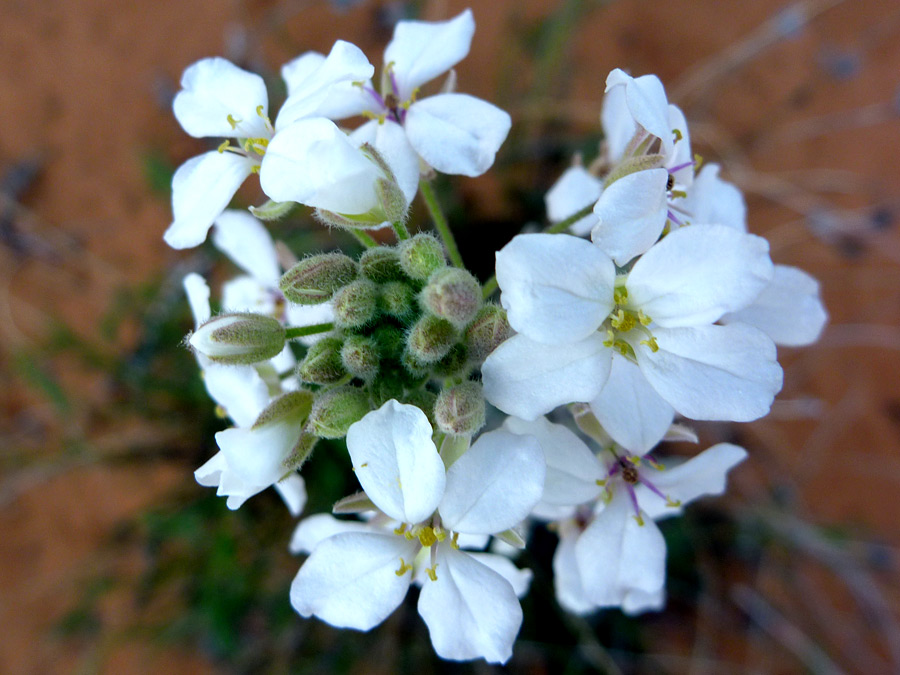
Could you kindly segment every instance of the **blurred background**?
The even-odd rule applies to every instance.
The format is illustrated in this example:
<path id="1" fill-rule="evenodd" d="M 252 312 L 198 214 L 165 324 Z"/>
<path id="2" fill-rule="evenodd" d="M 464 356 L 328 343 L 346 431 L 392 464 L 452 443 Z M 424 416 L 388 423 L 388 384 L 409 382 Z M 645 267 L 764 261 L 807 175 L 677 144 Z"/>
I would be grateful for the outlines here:
<path id="1" fill-rule="evenodd" d="M 294 524 L 275 493 L 268 490 L 234 513 L 191 475 L 214 451 L 213 432 L 224 427 L 206 396 L 192 356 L 178 344 L 191 325 L 180 279 L 191 270 L 221 281 L 236 272 L 209 244 L 186 253 L 169 250 L 160 237 L 170 222 L 169 189 L 173 168 L 208 147 L 182 133 L 169 108 L 183 69 L 201 57 L 220 55 L 266 76 L 274 109 L 284 96 L 277 68 L 304 50 L 328 51 L 338 37 L 359 44 L 377 67 L 396 19 L 446 19 L 471 5 L 478 25 L 471 53 L 458 67 L 459 90 L 490 100 L 512 114 L 514 129 L 488 176 L 440 181 L 440 192 L 472 269 L 487 279 L 495 251 L 525 225 L 544 225 L 543 195 L 577 152 L 592 160 L 601 137 L 598 116 L 606 75 L 613 67 L 658 75 L 689 120 L 693 147 L 746 192 L 751 230 L 769 237 L 775 262 L 800 266 L 819 278 L 832 322 L 812 349 L 779 349 L 786 383 L 768 418 L 749 425 L 698 425 L 705 444 L 726 439 L 747 446 L 751 457 L 732 474 L 728 496 L 699 503 L 663 527 L 669 548 L 668 608 L 636 619 L 611 610 L 581 619 L 564 614 L 553 601 L 550 564 L 555 535 L 539 528 L 523 560 L 536 574 L 510 673 L 887 673 L 900 671 L 900 388 L 900 5 L 894 0 L 761 0 L 739 3 L 702 0 L 527 0 L 383 2 L 372 0 L 167 0 L 125 3 L 106 0 L 1 0 L 0 10 L 0 533 L 0 673 L 291 673 L 494 672 L 484 664 L 446 664 L 435 659 L 412 595 L 385 624 L 367 634 L 339 631 L 293 614 L 287 588 L 300 563 L 285 550 Z M 304 470 L 315 513 L 352 488 L 340 446 L 319 451 Z M 355 246 L 353 238 L 324 230 L 303 213 L 273 230 L 297 252 Z M 259 203 L 258 184 L 249 180 L 235 204 Z M 423 206 L 416 202 L 413 223 L 426 227 Z"/>

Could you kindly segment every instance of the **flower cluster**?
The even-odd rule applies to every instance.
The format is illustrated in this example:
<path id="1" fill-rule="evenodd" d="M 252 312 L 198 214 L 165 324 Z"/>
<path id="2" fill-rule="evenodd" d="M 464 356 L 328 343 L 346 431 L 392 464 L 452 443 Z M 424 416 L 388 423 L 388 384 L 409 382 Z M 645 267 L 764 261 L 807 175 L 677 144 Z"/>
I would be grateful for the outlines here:
<path id="1" fill-rule="evenodd" d="M 215 434 L 219 452 L 195 472 L 198 483 L 216 487 L 231 509 L 273 485 L 296 516 L 307 499 L 300 471 L 320 439 L 344 439 L 360 491 L 337 502 L 333 512 L 301 519 L 291 542 L 292 551 L 308 555 L 291 587 L 290 601 L 300 615 L 367 631 L 392 614 L 413 584 L 419 586 L 418 607 L 438 656 L 507 662 L 523 619 L 518 599 L 527 592 L 531 575 L 513 562 L 534 523 L 546 523 L 560 535 L 552 569 L 558 602 L 576 614 L 614 606 L 634 614 L 663 606 L 666 546 L 655 520 L 674 515 L 697 497 L 723 493 L 728 472 L 747 456 L 741 447 L 720 443 L 683 462 L 661 459 L 656 446 L 665 440 L 698 441 L 692 430 L 676 419 L 748 422 L 766 414 L 783 381 L 775 346 L 813 343 L 827 320 L 815 280 L 800 270 L 772 264 L 766 240 L 747 232 L 741 193 L 691 153 L 687 123 L 656 77 L 610 72 L 601 117 L 605 141 L 595 163 L 568 168 L 546 197 L 551 226 L 543 233 L 518 235 L 497 253 L 496 278 L 483 285 L 465 268 L 429 182 L 437 172 L 477 177 L 489 169 L 510 128 L 509 115 L 484 101 L 456 92 L 452 72 L 438 94 L 423 96 L 422 88 L 466 57 L 475 29 L 469 10 L 444 23 L 401 21 L 386 49 L 378 87 L 371 82 L 375 69 L 356 46 L 339 40 L 328 55 L 307 53 L 282 67 L 289 95 L 272 123 L 263 79 L 220 59 L 206 59 L 187 68 L 173 108 L 187 133 L 226 139 L 218 148 L 186 162 L 173 177 L 173 222 L 164 237 L 176 249 L 199 245 L 212 227 L 212 243 L 246 273 L 223 285 L 221 314 L 211 316 L 209 286 L 195 273 L 183 280 L 197 325 L 185 342 L 194 350 L 210 396 L 235 426 Z M 275 243 L 262 221 L 279 219 L 300 203 L 327 225 L 352 230 L 366 247 L 357 259 L 336 251 L 297 258 Z M 247 212 L 226 209 L 236 189 L 253 172 L 270 201 Z M 408 232 L 405 222 L 411 199 L 420 190 L 439 234 Z M 381 244 L 364 231 L 390 225 L 397 242 Z M 488 403 L 505 415 L 487 432 Z M 501 291 L 498 305 L 489 300 L 496 285 Z"/>

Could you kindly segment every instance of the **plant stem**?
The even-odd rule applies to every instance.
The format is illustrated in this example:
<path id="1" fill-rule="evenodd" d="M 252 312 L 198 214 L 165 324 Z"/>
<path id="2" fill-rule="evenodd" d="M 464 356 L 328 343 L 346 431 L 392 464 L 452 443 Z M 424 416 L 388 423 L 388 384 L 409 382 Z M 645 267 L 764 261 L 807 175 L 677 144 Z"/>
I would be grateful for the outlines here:
<path id="1" fill-rule="evenodd" d="M 572 225 L 593 212 L 595 202 L 593 202 L 561 221 L 549 227 L 544 231 L 547 233 L 560 233 L 564 232 Z"/>
<path id="2" fill-rule="evenodd" d="M 392 226 L 399 242 L 410 238 L 410 234 L 404 223 L 397 221 L 392 223 Z"/>
<path id="3" fill-rule="evenodd" d="M 458 248 L 453 235 L 449 227 L 445 217 L 438 203 L 430 182 L 423 180 L 420 183 L 420 192 L 434 222 L 435 227 L 440 235 L 452 264 L 459 268 L 465 268 Z"/>
<path id="4" fill-rule="evenodd" d="M 378 242 L 370 235 L 366 232 L 362 230 L 350 229 L 349 232 L 366 248 L 372 248 L 378 246 Z"/>
<path id="5" fill-rule="evenodd" d="M 334 329 L 334 324 L 329 322 L 325 323 L 296 327 L 287 327 L 285 331 L 287 341 L 297 338 L 330 331 Z"/>
<path id="6" fill-rule="evenodd" d="M 495 274 L 483 285 L 482 290 L 483 299 L 486 299 L 496 291 L 498 287 L 498 283 Z"/>

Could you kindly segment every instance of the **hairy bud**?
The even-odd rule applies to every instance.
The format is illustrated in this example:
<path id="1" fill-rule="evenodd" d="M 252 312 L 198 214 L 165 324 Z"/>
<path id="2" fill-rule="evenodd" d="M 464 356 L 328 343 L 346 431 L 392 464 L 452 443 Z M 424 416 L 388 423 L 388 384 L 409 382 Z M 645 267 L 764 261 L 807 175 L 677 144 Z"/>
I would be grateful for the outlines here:
<path id="1" fill-rule="evenodd" d="M 449 321 L 432 315 L 425 315 L 414 325 L 407 338 L 407 350 L 416 361 L 426 364 L 436 363 L 448 353 L 456 341 L 457 337 L 457 331 Z"/>
<path id="2" fill-rule="evenodd" d="M 463 328 L 472 320 L 482 303 L 482 289 L 476 278 L 468 272 L 459 268 L 446 267 L 435 272 L 429 279 L 427 284 L 420 294 L 420 301 L 424 309 L 451 322 L 458 328 Z"/>
<path id="3" fill-rule="evenodd" d="M 342 386 L 321 393 L 317 396 L 309 418 L 309 427 L 318 437 L 334 439 L 344 437 L 349 427 L 370 411 L 369 397 L 362 390 L 351 386 Z"/>
<path id="4" fill-rule="evenodd" d="M 336 383 L 346 376 L 347 372 L 344 368 L 341 357 L 342 339 L 335 337 L 327 337 L 313 344 L 309 349 L 305 357 L 298 367 L 297 373 L 303 381 L 323 385 Z"/>
<path id="5" fill-rule="evenodd" d="M 374 339 L 357 335 L 350 335 L 344 342 L 340 352 L 340 358 L 346 371 L 354 376 L 367 381 L 371 380 L 378 372 L 380 359 L 379 351 Z"/>
<path id="6" fill-rule="evenodd" d="M 443 247 L 439 240 L 429 234 L 421 233 L 400 243 L 399 248 L 400 264 L 404 272 L 413 279 L 424 282 L 436 271 L 446 265 Z"/>
<path id="7" fill-rule="evenodd" d="M 363 276 L 377 283 L 383 283 L 402 280 L 406 277 L 401 269 L 399 253 L 395 248 L 380 246 L 365 250 L 358 260 Z"/>
<path id="8" fill-rule="evenodd" d="M 386 313 L 399 319 L 403 319 L 411 314 L 414 308 L 415 298 L 415 292 L 409 285 L 400 281 L 395 281 L 382 284 L 380 298 L 382 310 Z"/>
<path id="9" fill-rule="evenodd" d="M 283 350 L 285 343 L 285 329 L 277 320 L 271 317 L 252 313 L 230 313 L 214 317 L 202 324 L 188 339 L 189 344 L 197 351 L 217 363 L 239 365 L 247 365 L 267 360 L 277 355 Z"/>
<path id="10" fill-rule="evenodd" d="M 334 310 L 334 324 L 341 328 L 352 329 L 364 326 L 374 318 L 377 310 L 378 290 L 377 285 L 367 279 L 359 279 L 341 288 L 335 295 L 333 300 Z"/>
<path id="11" fill-rule="evenodd" d="M 475 382 L 467 382 L 442 391 L 438 397 L 434 407 L 434 417 L 439 429 L 447 434 L 458 435 L 471 435 L 477 432 L 485 423 L 485 401 L 480 384 Z"/>
<path id="12" fill-rule="evenodd" d="M 283 275 L 279 285 L 286 298 L 292 303 L 305 305 L 320 304 L 330 300 L 336 291 L 357 278 L 359 270 L 357 263 L 342 253 L 327 253 L 305 258 L 296 264 Z"/>
<path id="13" fill-rule="evenodd" d="M 507 320 L 505 310 L 495 304 L 490 304 L 483 306 L 465 330 L 465 343 L 468 348 L 468 355 L 472 362 L 482 364 L 488 355 L 510 336 L 511 330 Z"/>

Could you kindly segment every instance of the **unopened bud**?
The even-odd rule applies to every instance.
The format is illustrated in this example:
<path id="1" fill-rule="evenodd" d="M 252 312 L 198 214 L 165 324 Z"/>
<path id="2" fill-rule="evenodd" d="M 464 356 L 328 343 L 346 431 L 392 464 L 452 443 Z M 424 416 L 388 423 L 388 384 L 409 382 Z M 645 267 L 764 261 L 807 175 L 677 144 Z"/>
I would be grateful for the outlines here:
<path id="1" fill-rule="evenodd" d="M 319 439 L 316 435 L 308 433 L 304 431 L 301 434 L 297 443 L 291 452 L 283 462 L 283 466 L 286 473 L 300 469 L 301 467 L 309 457 Z"/>
<path id="2" fill-rule="evenodd" d="M 371 380 L 378 372 L 380 360 L 379 351 L 374 339 L 357 335 L 351 335 L 346 338 L 341 349 L 340 356 L 344 368 L 352 375 L 366 381 Z"/>
<path id="3" fill-rule="evenodd" d="M 472 320 L 482 303 L 482 289 L 476 278 L 467 271 L 451 267 L 446 267 L 435 272 L 429 279 L 420 296 L 421 305 L 428 311 L 449 321 L 459 328 L 463 328 Z"/>
<path id="4" fill-rule="evenodd" d="M 284 424 L 296 426 L 302 426 L 306 421 L 312 409 L 314 396 L 309 390 L 302 389 L 286 393 L 272 401 L 259 415 L 251 428 L 253 430 L 259 430 L 269 425 Z"/>
<path id="5" fill-rule="evenodd" d="M 505 310 L 495 304 L 488 304 L 481 308 L 465 331 L 465 343 L 468 348 L 468 356 L 474 362 L 480 364 L 486 359 L 488 355 L 510 336 L 511 330 L 507 320 Z"/>
<path id="6" fill-rule="evenodd" d="M 298 374 L 303 381 L 323 385 L 336 383 L 346 376 L 347 372 L 343 367 L 341 355 L 342 339 L 335 337 L 326 337 L 310 346 L 305 357 L 298 367 Z"/>
<path id="7" fill-rule="evenodd" d="M 426 415 L 433 429 L 436 425 L 434 413 L 434 408 L 437 398 L 436 394 L 423 388 L 420 388 L 409 393 L 403 398 L 403 402 L 420 408 Z"/>
<path id="8" fill-rule="evenodd" d="M 380 298 L 382 310 L 388 314 L 399 319 L 402 319 L 410 315 L 414 308 L 415 298 L 415 291 L 407 284 L 400 281 L 387 282 L 381 286 L 381 294 Z"/>
<path id="9" fill-rule="evenodd" d="M 446 265 L 443 247 L 439 240 L 429 234 L 421 233 L 400 243 L 399 247 L 400 263 L 404 272 L 413 279 L 424 282 L 437 270 Z"/>
<path id="10" fill-rule="evenodd" d="M 403 221 L 406 217 L 409 205 L 390 166 L 378 150 L 369 143 L 364 143 L 360 149 L 368 158 L 380 168 L 383 176 L 375 181 L 375 191 L 384 216 L 381 220 L 387 220 L 392 222 Z"/>
<path id="11" fill-rule="evenodd" d="M 330 300 L 337 290 L 356 279 L 358 275 L 358 264 L 347 256 L 340 253 L 329 253 L 311 256 L 300 261 L 283 275 L 280 282 L 280 287 L 286 298 L 292 303 L 305 305 L 320 304 Z"/>
<path id="12" fill-rule="evenodd" d="M 367 279 L 359 279 L 341 288 L 335 295 L 333 302 L 334 322 L 337 327 L 350 329 L 362 327 L 371 321 L 375 316 L 377 309 L 378 289 L 377 285 Z"/>
<path id="13" fill-rule="evenodd" d="M 431 364 L 437 362 L 449 352 L 457 338 L 457 331 L 449 321 L 432 315 L 425 315 L 414 325 L 407 339 L 407 348 L 409 352 L 416 360 L 425 364 Z"/>
<path id="14" fill-rule="evenodd" d="M 405 389 L 404 385 L 398 373 L 390 373 L 377 377 L 371 385 L 369 389 L 374 407 L 378 408 L 391 399 L 400 400 L 404 393 Z"/>
<path id="15" fill-rule="evenodd" d="M 282 202 L 278 202 L 269 200 L 259 207 L 253 206 L 249 206 L 249 210 L 257 219 L 265 221 L 276 221 L 288 215 L 298 204 L 292 201 Z"/>
<path id="16" fill-rule="evenodd" d="M 365 250 L 358 261 L 363 275 L 374 282 L 383 283 L 403 280 L 405 276 L 400 266 L 400 258 L 396 248 L 380 246 Z"/>
<path id="17" fill-rule="evenodd" d="M 309 428 L 319 437 L 332 439 L 344 437 L 349 427 L 370 411 L 369 399 L 365 392 L 355 387 L 349 386 L 342 386 L 321 393 L 317 396 L 309 418 Z"/>
<path id="18" fill-rule="evenodd" d="M 375 328 L 371 335 L 378 347 L 382 359 L 388 359 L 399 360 L 405 348 L 406 338 L 403 330 L 395 326 L 388 324 L 381 324 Z"/>
<path id="19" fill-rule="evenodd" d="M 442 391 L 438 397 L 434 409 L 434 416 L 439 429 L 447 434 L 458 435 L 471 435 L 478 431 L 485 424 L 485 401 L 482 391 L 482 386 L 478 383 L 470 381 Z"/>
<path id="20" fill-rule="evenodd" d="M 271 317 L 252 313 L 231 313 L 214 317 L 203 324 L 189 337 L 188 342 L 197 351 L 216 363 L 242 365 L 254 364 L 277 356 L 283 350 L 285 343 L 285 329 L 277 320 Z"/>

